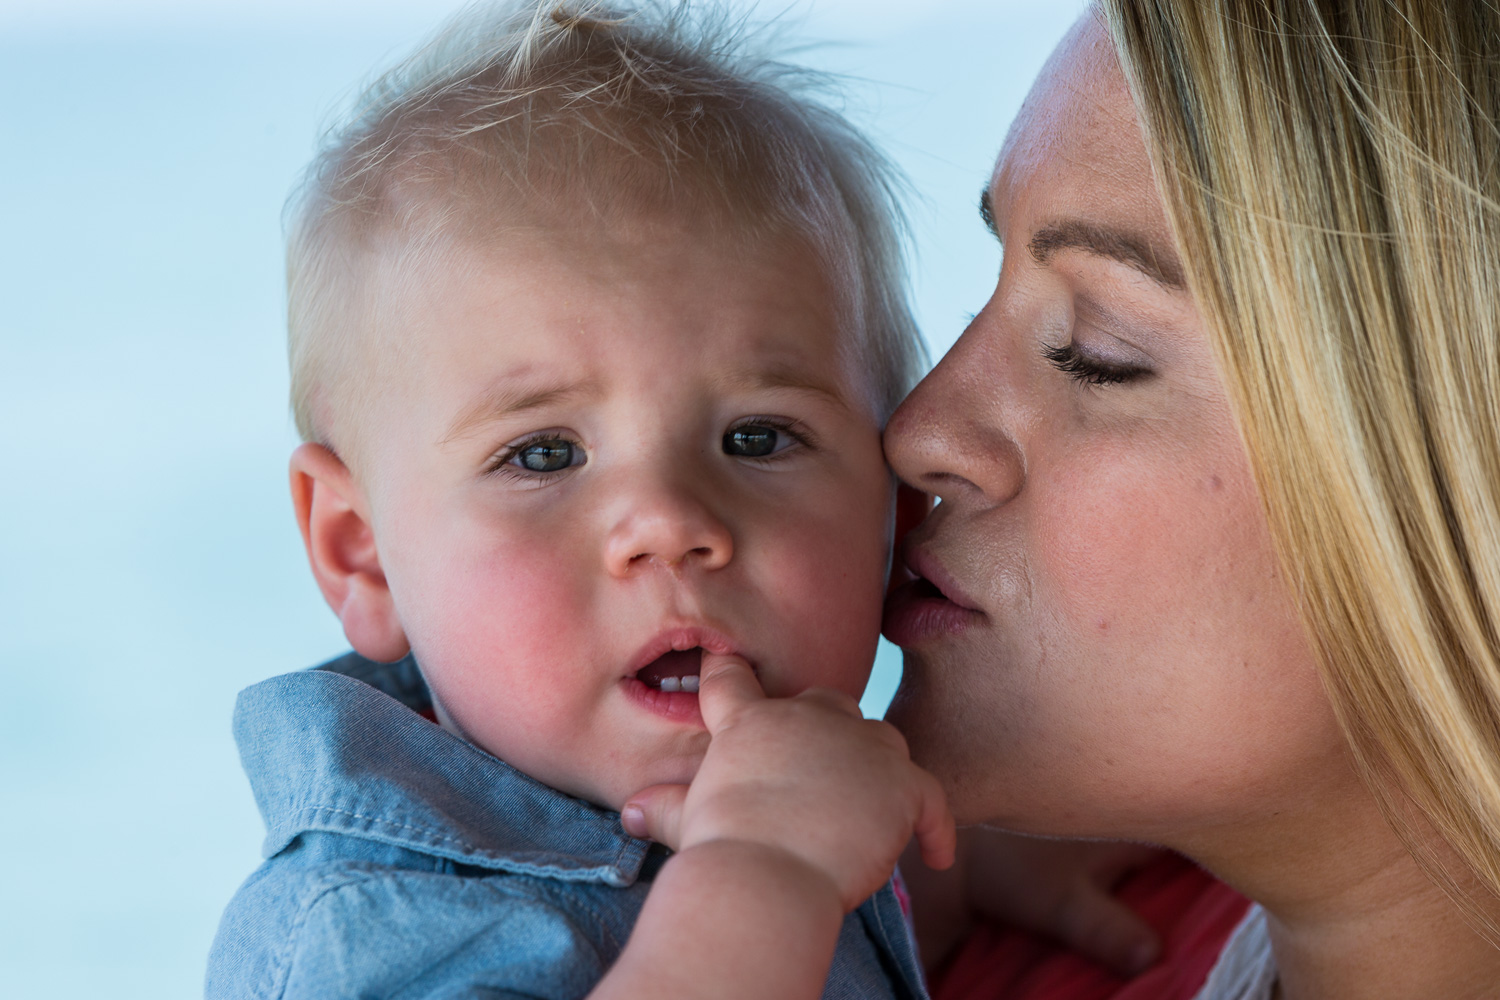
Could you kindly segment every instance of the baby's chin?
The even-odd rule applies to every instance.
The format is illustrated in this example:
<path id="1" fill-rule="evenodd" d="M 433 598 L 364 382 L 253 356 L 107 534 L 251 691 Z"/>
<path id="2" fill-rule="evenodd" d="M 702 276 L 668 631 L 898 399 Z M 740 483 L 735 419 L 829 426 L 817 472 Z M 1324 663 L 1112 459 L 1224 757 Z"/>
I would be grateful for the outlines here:
<path id="1" fill-rule="evenodd" d="M 687 785 L 691 783 L 702 763 L 703 755 L 699 753 L 689 758 L 677 758 L 670 761 L 663 761 L 654 766 L 639 770 L 633 774 L 625 776 L 613 783 L 614 787 L 600 799 L 594 801 L 618 812 L 624 804 L 637 794 L 649 788 L 666 785 Z"/>

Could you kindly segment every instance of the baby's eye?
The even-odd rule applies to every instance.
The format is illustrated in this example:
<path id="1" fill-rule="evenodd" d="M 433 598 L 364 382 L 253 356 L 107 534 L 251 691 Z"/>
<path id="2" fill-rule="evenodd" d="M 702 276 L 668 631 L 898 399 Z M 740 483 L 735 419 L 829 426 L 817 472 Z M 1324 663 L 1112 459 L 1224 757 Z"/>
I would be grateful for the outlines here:
<path id="1" fill-rule="evenodd" d="M 586 457 L 582 449 L 571 442 L 561 439 L 548 438 L 531 441 L 518 447 L 506 463 L 533 473 L 548 473 L 559 472 L 582 463 Z"/>
<path id="2" fill-rule="evenodd" d="M 790 427 L 782 426 L 763 420 L 740 424 L 729 429 L 723 436 L 722 445 L 725 454 L 736 457 L 757 458 L 768 458 L 785 451 L 795 445 L 806 443 L 802 436 L 794 432 Z"/>
<path id="3" fill-rule="evenodd" d="M 763 425 L 748 425 L 732 429 L 725 434 L 723 444 L 725 454 L 749 457 L 764 457 L 775 452 L 781 436 L 775 428 Z"/>

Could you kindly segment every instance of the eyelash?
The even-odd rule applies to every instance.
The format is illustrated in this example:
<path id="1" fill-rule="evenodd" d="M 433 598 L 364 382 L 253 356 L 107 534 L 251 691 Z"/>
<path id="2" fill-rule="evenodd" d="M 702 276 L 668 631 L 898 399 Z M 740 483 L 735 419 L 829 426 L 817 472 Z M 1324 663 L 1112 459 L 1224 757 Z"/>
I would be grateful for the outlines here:
<path id="1" fill-rule="evenodd" d="M 762 426 L 769 427 L 792 438 L 798 445 L 810 449 L 816 449 L 816 440 L 810 431 L 799 422 L 788 418 L 761 416 L 752 416 L 736 421 L 725 430 L 726 435 L 740 428 L 751 426 Z M 737 456 L 740 460 L 764 464 L 771 464 L 785 457 L 785 452 L 778 452 L 764 457 Z"/>
<path id="2" fill-rule="evenodd" d="M 564 441 L 581 450 L 581 444 L 570 436 L 556 432 L 542 431 L 517 441 L 495 456 L 485 473 L 539 485 L 545 481 L 555 479 L 568 469 L 548 473 L 523 470 L 513 465 L 512 460 L 530 446 L 545 441 Z M 797 421 L 785 418 L 753 416 L 739 420 L 726 429 L 726 434 L 746 426 L 765 426 L 787 435 L 803 447 L 811 449 L 816 448 L 816 441 L 812 434 Z M 770 465 L 784 457 L 785 452 L 778 452 L 764 457 L 738 456 L 741 460 Z"/>
<path id="3" fill-rule="evenodd" d="M 1045 347 L 1042 352 L 1047 361 L 1057 369 L 1081 384 L 1100 386 L 1136 381 L 1153 373 L 1149 369 L 1137 366 L 1106 363 L 1086 356 L 1078 351 L 1073 344 Z"/>
<path id="4" fill-rule="evenodd" d="M 528 436 L 507 447 L 493 458 L 486 474 L 512 479 L 533 485 L 544 485 L 547 481 L 556 479 L 576 466 L 554 472 L 536 472 L 522 469 L 512 464 L 512 460 L 530 446 L 547 441 L 563 441 L 582 451 L 581 443 L 571 436 L 553 431 L 543 431 Z"/>

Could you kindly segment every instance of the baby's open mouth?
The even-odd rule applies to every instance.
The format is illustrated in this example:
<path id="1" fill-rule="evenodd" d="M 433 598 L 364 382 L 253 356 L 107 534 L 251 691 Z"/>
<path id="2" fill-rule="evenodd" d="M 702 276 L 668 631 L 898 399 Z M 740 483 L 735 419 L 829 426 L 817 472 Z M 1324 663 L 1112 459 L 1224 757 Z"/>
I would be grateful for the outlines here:
<path id="1" fill-rule="evenodd" d="M 696 693 L 699 689 L 699 676 L 704 649 L 700 646 L 689 649 L 669 651 L 637 671 L 636 678 L 649 687 L 666 692 L 679 692 Z"/>

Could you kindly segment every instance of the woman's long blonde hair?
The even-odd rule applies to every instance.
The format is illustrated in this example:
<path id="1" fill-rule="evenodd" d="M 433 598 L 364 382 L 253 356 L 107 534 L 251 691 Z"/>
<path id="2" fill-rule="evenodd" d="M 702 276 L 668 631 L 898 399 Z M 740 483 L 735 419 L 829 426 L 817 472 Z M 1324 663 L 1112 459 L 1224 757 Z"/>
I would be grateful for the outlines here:
<path id="1" fill-rule="evenodd" d="M 1193 291 L 1219 354 L 1279 551 L 1319 655 L 1324 681 L 1359 766 L 1389 819 L 1429 872 L 1500 942 L 1494 899 L 1500 896 L 1500 7 L 1488 0 L 1099 0 L 1135 95 Z"/>

